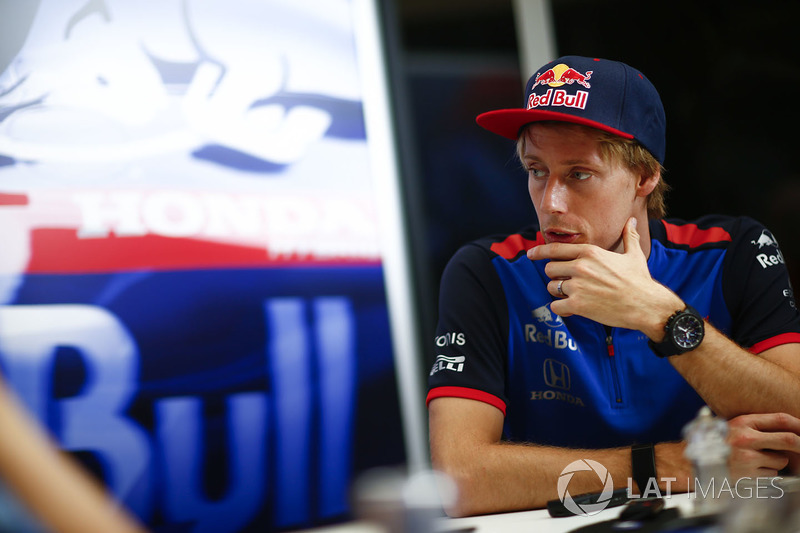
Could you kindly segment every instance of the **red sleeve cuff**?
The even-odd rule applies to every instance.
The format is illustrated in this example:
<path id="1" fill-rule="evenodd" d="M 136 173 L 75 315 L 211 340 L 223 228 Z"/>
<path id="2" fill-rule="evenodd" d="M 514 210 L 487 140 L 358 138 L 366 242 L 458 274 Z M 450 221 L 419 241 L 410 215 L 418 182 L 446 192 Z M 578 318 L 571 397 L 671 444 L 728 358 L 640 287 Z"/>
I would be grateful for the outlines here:
<path id="1" fill-rule="evenodd" d="M 427 395 L 426 406 L 435 398 L 444 397 L 456 397 L 475 400 L 494 406 L 502 412 L 505 417 L 506 413 L 506 403 L 496 396 L 480 390 L 470 388 L 453 386 L 443 386 L 431 389 Z"/>
<path id="2" fill-rule="evenodd" d="M 754 354 L 758 354 L 769 349 L 783 344 L 794 343 L 800 343 L 800 333 L 784 333 L 757 343 L 749 348 L 749 351 Z"/>

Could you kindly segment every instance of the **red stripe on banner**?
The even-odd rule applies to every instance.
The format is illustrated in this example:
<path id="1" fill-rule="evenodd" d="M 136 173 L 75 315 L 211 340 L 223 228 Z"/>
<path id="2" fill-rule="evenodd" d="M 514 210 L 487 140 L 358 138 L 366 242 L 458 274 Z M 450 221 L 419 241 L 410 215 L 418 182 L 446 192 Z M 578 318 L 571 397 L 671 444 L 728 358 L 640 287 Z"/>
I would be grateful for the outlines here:
<path id="1" fill-rule="evenodd" d="M 492 244 L 491 251 L 504 258 L 510 260 L 514 259 L 521 251 L 530 249 L 536 246 L 544 244 L 544 239 L 540 232 L 537 231 L 536 240 L 531 240 L 523 238 L 520 234 L 514 234 L 507 237 L 504 241 Z"/>
<path id="2" fill-rule="evenodd" d="M 303 266 L 354 266 L 380 264 L 379 260 L 345 257 L 321 258 L 310 255 L 299 256 L 295 254 L 273 257 L 268 254 L 266 248 L 183 238 L 173 238 L 151 235 L 131 237 L 78 238 L 76 229 L 35 229 L 31 232 L 32 246 L 31 258 L 26 271 L 30 273 L 100 273 L 133 270 L 164 270 Z"/>
<path id="3" fill-rule="evenodd" d="M 506 404 L 499 398 L 489 393 L 475 389 L 453 386 L 443 386 L 432 389 L 428 394 L 426 401 L 426 407 L 434 398 L 447 397 L 455 397 L 480 401 L 493 406 L 502 411 L 503 415 L 506 416 Z"/>
<path id="4" fill-rule="evenodd" d="M 679 226 L 662 221 L 665 226 L 668 240 L 673 243 L 692 247 L 696 247 L 707 243 L 731 241 L 731 237 L 729 233 L 722 228 L 716 227 L 705 229 L 701 229 L 695 224 L 688 224 Z"/>
<path id="5" fill-rule="evenodd" d="M 769 349 L 783 344 L 794 343 L 800 343 L 800 333 L 784 333 L 757 343 L 750 348 L 749 351 L 754 354 L 758 354 Z"/>
<path id="6" fill-rule="evenodd" d="M 28 205 L 29 201 L 28 196 L 24 194 L 0 193 L 0 206 L 21 206 Z"/>

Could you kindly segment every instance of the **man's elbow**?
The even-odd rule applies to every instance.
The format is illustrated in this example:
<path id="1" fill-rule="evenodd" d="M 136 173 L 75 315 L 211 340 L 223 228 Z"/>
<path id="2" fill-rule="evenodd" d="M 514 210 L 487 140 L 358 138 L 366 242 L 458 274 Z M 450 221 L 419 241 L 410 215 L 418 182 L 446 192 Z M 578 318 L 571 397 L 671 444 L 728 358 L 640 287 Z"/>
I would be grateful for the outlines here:
<path id="1" fill-rule="evenodd" d="M 450 518 L 459 518 L 481 514 L 485 514 L 486 496 L 481 492 L 485 485 L 485 480 L 482 480 L 475 469 L 468 466 L 462 466 L 435 464 L 436 469 L 443 473 L 449 479 L 454 492 L 443 499 L 443 509 Z"/>

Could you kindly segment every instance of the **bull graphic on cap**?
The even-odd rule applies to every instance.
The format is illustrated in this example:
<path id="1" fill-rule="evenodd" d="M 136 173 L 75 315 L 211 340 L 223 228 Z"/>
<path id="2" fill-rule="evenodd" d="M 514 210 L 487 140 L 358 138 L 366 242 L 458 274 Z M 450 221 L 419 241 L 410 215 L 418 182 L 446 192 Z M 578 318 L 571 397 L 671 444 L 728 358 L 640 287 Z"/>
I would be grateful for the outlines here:
<path id="1" fill-rule="evenodd" d="M 561 63 L 545 71 L 535 78 L 535 82 L 531 89 L 537 86 L 546 84 L 552 87 L 558 87 L 565 84 L 570 84 L 577 83 L 588 89 L 590 85 L 588 81 L 591 76 L 593 71 L 587 71 L 583 74 L 565 64 Z"/>

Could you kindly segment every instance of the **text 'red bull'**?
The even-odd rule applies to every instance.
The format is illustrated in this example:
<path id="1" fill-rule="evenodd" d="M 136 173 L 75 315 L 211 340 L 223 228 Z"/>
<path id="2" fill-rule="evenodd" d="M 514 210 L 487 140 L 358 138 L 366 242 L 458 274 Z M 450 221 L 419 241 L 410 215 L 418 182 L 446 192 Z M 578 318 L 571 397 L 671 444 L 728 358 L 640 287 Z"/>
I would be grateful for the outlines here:
<path id="1" fill-rule="evenodd" d="M 543 106 L 561 106 L 581 109 L 585 109 L 588 98 L 588 91 L 578 91 L 573 95 L 569 95 L 566 90 L 561 89 L 557 90 L 552 89 L 548 89 L 544 95 L 531 94 L 528 100 L 527 109 L 531 109 Z"/>

